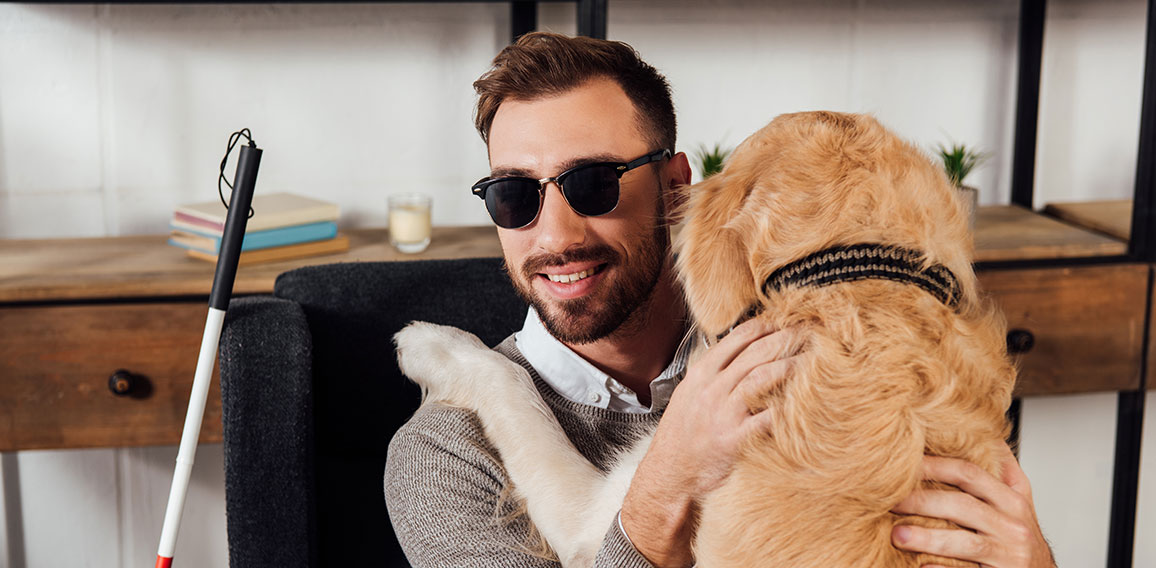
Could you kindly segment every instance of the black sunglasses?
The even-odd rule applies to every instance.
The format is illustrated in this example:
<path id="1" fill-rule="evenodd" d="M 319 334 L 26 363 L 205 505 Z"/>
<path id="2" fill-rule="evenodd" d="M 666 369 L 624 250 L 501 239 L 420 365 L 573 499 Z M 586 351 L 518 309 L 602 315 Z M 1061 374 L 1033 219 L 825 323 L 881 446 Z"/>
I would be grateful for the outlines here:
<path id="1" fill-rule="evenodd" d="M 472 192 L 485 201 L 487 209 L 494 222 L 500 227 L 511 229 L 522 228 L 532 223 L 540 212 L 544 198 L 546 184 L 552 182 L 557 183 L 567 203 L 573 211 L 584 216 L 600 216 L 615 210 L 619 200 L 619 181 L 623 173 L 647 164 L 669 158 L 672 152 L 664 148 L 625 163 L 617 162 L 602 162 L 579 165 L 551 178 L 536 179 L 523 177 L 484 178 L 472 186 Z"/>

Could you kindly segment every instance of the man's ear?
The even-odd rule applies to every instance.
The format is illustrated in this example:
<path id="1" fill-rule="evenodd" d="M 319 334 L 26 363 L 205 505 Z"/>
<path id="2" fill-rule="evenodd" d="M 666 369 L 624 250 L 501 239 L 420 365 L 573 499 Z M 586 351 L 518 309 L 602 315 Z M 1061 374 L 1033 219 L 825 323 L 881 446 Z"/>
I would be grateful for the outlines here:
<path id="1" fill-rule="evenodd" d="M 689 195 L 688 190 L 691 178 L 691 171 L 687 156 L 681 151 L 671 157 L 669 161 L 665 164 L 660 172 L 663 190 L 662 195 L 669 225 L 674 225 L 682 221 L 686 211 L 687 199 Z"/>

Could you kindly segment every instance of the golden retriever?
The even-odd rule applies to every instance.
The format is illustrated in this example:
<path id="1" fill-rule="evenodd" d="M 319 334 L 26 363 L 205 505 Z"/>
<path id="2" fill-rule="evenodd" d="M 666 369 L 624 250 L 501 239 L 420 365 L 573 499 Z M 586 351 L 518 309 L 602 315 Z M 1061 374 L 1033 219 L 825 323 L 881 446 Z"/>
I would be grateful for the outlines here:
<path id="1" fill-rule="evenodd" d="M 964 458 L 998 474 L 998 452 L 1010 429 L 1005 418 L 1016 374 L 1005 352 L 1005 324 L 992 303 L 981 299 L 971 264 L 971 241 L 963 208 L 945 175 L 927 156 L 865 115 L 811 112 L 780 116 L 740 144 L 719 174 L 688 189 L 686 223 L 678 237 L 678 269 L 695 324 L 706 337 L 718 337 L 749 313 L 778 327 L 804 329 L 804 346 L 787 379 L 748 401 L 753 412 L 770 407 L 777 418 L 770 431 L 746 440 L 733 473 L 703 501 L 694 547 L 697 564 L 706 568 L 768 566 L 813 567 L 908 567 L 931 561 L 956 566 L 970 565 L 896 550 L 889 537 L 896 523 L 947 526 L 945 521 L 895 515 L 889 510 L 921 484 L 921 459 L 925 454 Z M 566 566 L 589 566 L 650 440 L 642 440 L 606 475 L 576 453 L 523 369 L 459 330 L 417 323 L 396 335 L 402 371 L 422 386 L 426 404 L 435 401 L 475 409 L 535 526 Z"/>

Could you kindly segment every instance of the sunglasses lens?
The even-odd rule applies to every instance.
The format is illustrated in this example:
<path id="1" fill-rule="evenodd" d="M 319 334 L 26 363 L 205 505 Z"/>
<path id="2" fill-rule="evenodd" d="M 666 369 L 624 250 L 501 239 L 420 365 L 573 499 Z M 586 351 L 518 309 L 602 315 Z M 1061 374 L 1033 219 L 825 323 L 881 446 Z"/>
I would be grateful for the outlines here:
<path id="1" fill-rule="evenodd" d="M 529 180 L 513 179 L 496 181 L 485 188 L 485 200 L 487 209 L 495 223 L 500 227 L 513 229 L 522 227 L 532 222 L 537 215 L 540 203 L 540 196 L 537 183 Z"/>
<path id="2" fill-rule="evenodd" d="M 616 207 L 619 197 L 619 179 L 613 167 L 604 165 L 594 165 L 573 170 L 560 181 L 568 203 L 578 213 L 588 216 L 596 216 L 608 213 Z"/>
<path id="3" fill-rule="evenodd" d="M 556 180 L 562 188 L 566 201 L 575 212 L 587 216 L 599 216 L 613 211 L 617 205 L 619 197 L 619 175 L 614 166 L 597 164 L 572 169 Z M 515 229 L 529 225 L 538 215 L 541 205 L 540 182 L 526 178 L 501 178 L 486 183 L 484 193 L 487 210 L 496 224 L 502 228 Z"/>

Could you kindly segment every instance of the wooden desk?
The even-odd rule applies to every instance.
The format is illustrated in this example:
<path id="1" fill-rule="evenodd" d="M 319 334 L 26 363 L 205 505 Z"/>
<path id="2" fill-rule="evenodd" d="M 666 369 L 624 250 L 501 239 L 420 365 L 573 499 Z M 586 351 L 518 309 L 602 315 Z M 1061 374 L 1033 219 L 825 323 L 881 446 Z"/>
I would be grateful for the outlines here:
<path id="1" fill-rule="evenodd" d="M 0 416 L 0 451 L 49 448 L 175 444 L 179 439 L 206 314 L 214 265 L 186 257 L 180 249 L 165 245 L 163 236 L 0 241 Z M 985 270 L 980 275 L 982 285 L 1002 305 L 1011 327 L 1030 330 L 1036 342 L 1031 351 L 1017 358 L 1021 370 L 1020 395 L 1134 388 L 1138 382 L 1148 267 L 1129 263 L 1087 267 Z M 977 261 L 1016 260 L 1122 254 L 1122 242 L 1014 207 L 981 208 L 976 235 Z M 342 254 L 242 267 L 238 271 L 235 295 L 271 293 L 276 275 L 299 266 L 343 262 L 500 256 L 500 248 L 493 227 L 435 228 L 431 248 L 419 255 L 400 255 L 388 245 L 385 230 L 350 230 L 351 250 Z M 114 396 L 107 386 L 109 376 L 120 368 L 148 378 L 144 388 L 128 396 Z M 219 390 L 213 386 L 203 422 L 201 441 L 221 440 Z"/>
<path id="2" fill-rule="evenodd" d="M 0 395 L 0 451 L 52 448 L 175 444 L 179 441 L 207 312 L 207 300 L 214 272 L 214 264 L 187 257 L 181 249 L 166 245 L 164 236 L 0 241 Z M 239 267 L 234 295 L 271 293 L 276 275 L 301 266 L 345 262 L 501 256 L 494 227 L 434 228 L 430 248 L 418 255 L 403 255 L 390 247 L 386 230 L 350 230 L 351 250 L 340 254 Z M 221 441 L 221 405 L 217 385 L 211 388 L 200 441 Z M 108 386 L 109 377 L 120 368 L 141 376 L 133 392 L 126 396 L 114 395 Z"/>

